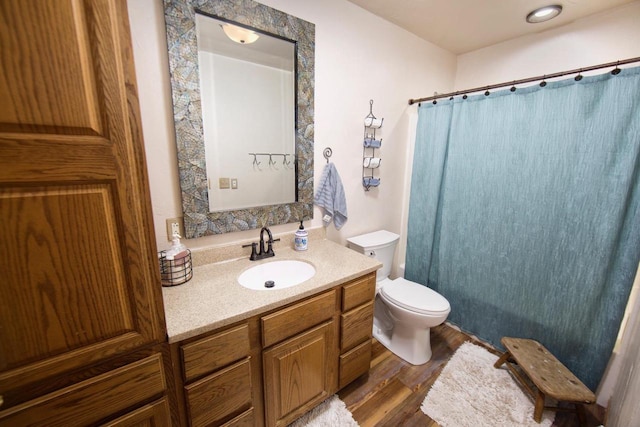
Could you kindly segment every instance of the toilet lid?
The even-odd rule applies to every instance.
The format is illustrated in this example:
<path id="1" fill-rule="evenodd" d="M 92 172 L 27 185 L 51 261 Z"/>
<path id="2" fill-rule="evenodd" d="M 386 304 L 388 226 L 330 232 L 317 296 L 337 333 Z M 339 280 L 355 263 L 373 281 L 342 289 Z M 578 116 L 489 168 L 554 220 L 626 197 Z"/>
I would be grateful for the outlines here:
<path id="1" fill-rule="evenodd" d="M 450 311 L 450 304 L 444 297 L 428 287 L 407 280 L 402 278 L 398 278 L 386 284 L 382 288 L 381 293 L 392 302 L 405 309 L 415 312 L 425 314 L 440 314 Z"/>

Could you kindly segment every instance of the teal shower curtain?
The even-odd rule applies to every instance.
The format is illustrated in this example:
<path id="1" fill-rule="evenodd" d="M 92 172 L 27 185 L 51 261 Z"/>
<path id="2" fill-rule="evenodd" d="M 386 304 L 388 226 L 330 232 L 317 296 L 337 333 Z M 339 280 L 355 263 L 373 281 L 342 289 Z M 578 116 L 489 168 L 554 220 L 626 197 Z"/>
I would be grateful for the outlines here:
<path id="1" fill-rule="evenodd" d="M 595 392 L 612 351 L 640 257 L 640 67 L 625 69 L 619 73 L 571 79 L 516 89 L 426 104 L 420 107 L 411 185 L 405 277 L 435 289 L 451 303 L 450 322 L 500 348 L 501 336 L 534 338 L 542 343 Z"/>

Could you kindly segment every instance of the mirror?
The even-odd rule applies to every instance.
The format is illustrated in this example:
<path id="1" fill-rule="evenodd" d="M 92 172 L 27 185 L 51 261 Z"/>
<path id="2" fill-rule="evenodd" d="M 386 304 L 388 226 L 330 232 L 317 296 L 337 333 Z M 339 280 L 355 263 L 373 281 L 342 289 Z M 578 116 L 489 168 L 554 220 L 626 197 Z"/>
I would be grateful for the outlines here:
<path id="1" fill-rule="evenodd" d="M 313 218 L 313 151 L 314 25 L 253 1 L 243 1 L 241 6 L 227 1 L 165 0 L 165 16 L 180 180 L 186 239 L 306 220 Z M 256 117 L 261 111 L 255 98 L 256 90 L 267 91 L 244 83 L 237 72 L 234 78 L 220 83 L 226 89 L 236 88 L 222 103 L 217 78 L 227 71 L 217 71 L 214 80 L 204 80 L 214 71 L 198 59 L 200 55 L 210 62 L 210 54 L 198 54 L 198 42 L 205 51 L 205 35 L 197 36 L 200 23 L 214 23 L 211 28 L 219 30 L 221 24 L 230 24 L 257 34 L 260 39 L 281 42 L 294 58 L 287 78 L 286 72 L 276 73 L 283 82 L 278 85 L 279 105 L 280 119 Z M 272 53 L 257 49 L 260 45 L 255 42 L 255 49 L 243 49 L 245 53 L 254 50 L 253 57 L 273 57 Z M 210 134 L 222 144 L 209 147 L 205 140 Z M 283 67 L 284 59 L 269 64 L 270 68 Z M 281 195 L 267 196 L 275 186 Z M 281 181 L 267 182 L 267 173 Z M 229 204 L 216 204 L 223 201 L 221 195 L 228 196 Z M 237 45 L 236 49 L 252 47 L 246 43 Z M 285 129 L 277 136 L 273 128 Z M 221 120 L 225 121 L 225 130 L 219 126 Z M 234 57 L 236 63 L 247 59 Z M 288 102 L 282 95 L 290 92 Z M 226 63 L 231 61 L 226 51 Z M 243 133 L 247 128 L 255 133 Z M 225 167 L 216 169 L 216 164 Z"/>
<path id="2" fill-rule="evenodd" d="M 295 43 L 265 34 L 260 34 L 196 12 L 196 27 L 206 168 L 210 212 L 215 212 L 296 202 L 295 152 L 295 102 L 294 98 L 295 80 Z"/>

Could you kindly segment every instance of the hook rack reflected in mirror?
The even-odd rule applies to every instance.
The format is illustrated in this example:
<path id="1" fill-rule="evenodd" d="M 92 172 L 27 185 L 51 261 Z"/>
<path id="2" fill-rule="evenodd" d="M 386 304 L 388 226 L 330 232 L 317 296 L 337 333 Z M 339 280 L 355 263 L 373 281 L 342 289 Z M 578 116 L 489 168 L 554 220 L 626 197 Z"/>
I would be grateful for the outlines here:
<path id="1" fill-rule="evenodd" d="M 288 160 L 289 155 L 293 159 L 296 157 L 292 154 L 282 153 L 247 153 L 251 156 L 253 156 L 253 163 L 254 169 L 263 162 L 258 161 L 258 156 L 264 156 L 269 158 L 268 165 L 275 170 L 280 170 L 276 167 L 277 163 L 273 158 L 275 156 L 282 156 L 282 164 L 286 169 L 293 170 L 294 168 L 294 161 L 292 160 Z M 261 169 L 258 167 L 259 170 L 263 170 Z"/>

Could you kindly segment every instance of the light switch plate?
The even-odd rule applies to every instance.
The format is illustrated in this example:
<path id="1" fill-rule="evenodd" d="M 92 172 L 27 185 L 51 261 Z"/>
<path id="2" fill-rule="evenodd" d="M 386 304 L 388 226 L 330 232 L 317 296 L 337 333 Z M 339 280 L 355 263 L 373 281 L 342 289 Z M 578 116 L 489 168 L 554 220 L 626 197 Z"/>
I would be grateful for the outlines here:
<path id="1" fill-rule="evenodd" d="M 236 178 L 231 178 L 231 189 L 237 189 L 238 187 L 238 179 Z"/>
<path id="2" fill-rule="evenodd" d="M 219 178 L 219 189 L 229 189 L 230 187 L 230 179 L 228 178 Z"/>

